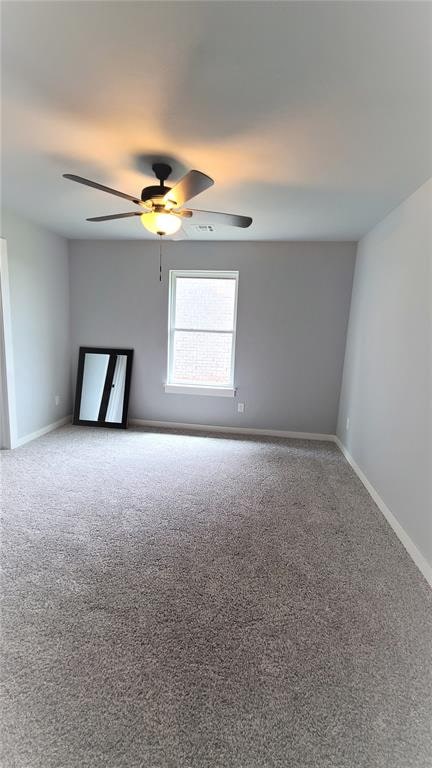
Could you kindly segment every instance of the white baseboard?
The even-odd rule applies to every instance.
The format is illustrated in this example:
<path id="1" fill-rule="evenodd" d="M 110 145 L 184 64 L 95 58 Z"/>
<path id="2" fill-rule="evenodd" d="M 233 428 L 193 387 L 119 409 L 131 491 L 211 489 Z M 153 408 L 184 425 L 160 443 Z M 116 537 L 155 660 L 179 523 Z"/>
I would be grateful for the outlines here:
<path id="1" fill-rule="evenodd" d="M 243 435 L 251 435 L 301 439 L 307 440 L 334 441 L 334 435 L 326 434 L 280 430 L 247 428 L 245 427 L 239 427 L 207 425 L 191 423 L 185 423 L 136 419 L 130 419 L 128 423 L 132 426 L 138 426 L 171 429 L 189 430 L 191 431 L 236 434 Z"/>
<path id="2" fill-rule="evenodd" d="M 346 448 L 337 436 L 334 436 L 334 441 L 337 445 L 365 487 L 393 530 L 420 571 L 430 586 L 432 586 L 432 568 L 401 525 L 362 471 Z"/>
<path id="3" fill-rule="evenodd" d="M 19 438 L 17 438 L 12 448 L 15 448 L 21 446 L 54 430 L 71 422 L 72 418 L 72 415 L 69 415 L 59 420 L 44 427 L 34 432 Z"/>

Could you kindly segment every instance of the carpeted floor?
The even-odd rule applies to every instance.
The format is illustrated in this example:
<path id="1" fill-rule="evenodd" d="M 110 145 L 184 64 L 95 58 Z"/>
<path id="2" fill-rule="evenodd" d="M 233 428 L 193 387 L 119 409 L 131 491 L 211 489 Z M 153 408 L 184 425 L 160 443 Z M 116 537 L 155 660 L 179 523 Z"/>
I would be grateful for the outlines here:
<path id="1" fill-rule="evenodd" d="M 12 768 L 430 768 L 432 700 L 431 674 L 432 603 L 430 589 L 334 444 L 313 442 L 197 436 L 139 430 L 119 431 L 67 427 L 3 456 L 3 752 L 3 767 Z"/>

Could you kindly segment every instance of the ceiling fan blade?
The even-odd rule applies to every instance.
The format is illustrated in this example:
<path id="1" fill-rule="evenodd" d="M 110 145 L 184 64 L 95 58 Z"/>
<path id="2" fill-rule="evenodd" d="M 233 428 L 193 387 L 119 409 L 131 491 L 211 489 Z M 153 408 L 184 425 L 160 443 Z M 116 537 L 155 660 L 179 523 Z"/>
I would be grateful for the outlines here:
<path id="1" fill-rule="evenodd" d="M 171 213 L 179 217 L 184 218 L 190 218 L 193 216 L 193 212 L 191 210 L 187 209 L 178 210 L 176 209 L 172 209 Z"/>
<path id="2" fill-rule="evenodd" d="M 131 201 L 137 204 L 141 204 L 141 199 L 134 197 L 93 181 L 84 178 L 73 174 L 63 174 L 64 178 L 74 181 L 87 186 L 95 188 L 113 195 L 118 196 Z"/>
<path id="3" fill-rule="evenodd" d="M 181 206 L 186 202 L 210 187 L 214 184 L 214 180 L 202 172 L 195 170 L 191 170 L 175 184 L 175 186 L 165 195 L 164 200 L 167 203 L 173 203 L 177 206 Z"/>
<path id="4" fill-rule="evenodd" d="M 93 222 L 107 221 L 109 220 L 125 218 L 130 217 L 141 216 L 142 214 L 138 212 L 131 212 L 127 213 L 123 213 L 111 215 L 102 216 L 87 218 L 86 221 Z"/>
<path id="5" fill-rule="evenodd" d="M 193 214 L 204 214 L 210 222 L 220 223 L 222 225 L 232 226 L 236 227 L 245 228 L 249 227 L 253 221 L 251 217 L 239 215 L 220 212 L 199 210 L 197 209 L 191 209 Z"/>

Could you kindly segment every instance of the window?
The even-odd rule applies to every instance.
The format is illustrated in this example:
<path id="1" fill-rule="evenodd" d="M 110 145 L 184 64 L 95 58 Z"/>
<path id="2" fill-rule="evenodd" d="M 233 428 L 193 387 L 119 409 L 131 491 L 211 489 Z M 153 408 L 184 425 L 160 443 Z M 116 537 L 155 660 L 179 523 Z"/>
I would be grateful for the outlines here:
<path id="1" fill-rule="evenodd" d="M 165 391 L 172 392 L 234 396 L 234 365 L 238 272 L 204 271 L 170 271 L 169 300 L 168 374 Z"/>

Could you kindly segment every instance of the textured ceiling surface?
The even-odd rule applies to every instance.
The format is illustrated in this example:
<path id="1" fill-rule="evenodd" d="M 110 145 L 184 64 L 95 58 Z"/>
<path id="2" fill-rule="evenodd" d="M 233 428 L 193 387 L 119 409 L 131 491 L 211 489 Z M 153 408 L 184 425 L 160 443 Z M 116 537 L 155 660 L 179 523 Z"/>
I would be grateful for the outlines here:
<path id="1" fill-rule="evenodd" d="M 228 240 L 357 239 L 432 175 L 432 55 L 431 50 L 432 4 L 418 2 L 98 2 L 4 2 L 2 8 L 3 204 L 69 237 L 152 238 L 137 218 L 100 224 L 85 222 L 86 217 L 133 210 L 133 204 L 62 179 L 62 172 L 75 173 L 133 194 L 150 183 L 151 157 L 172 157 L 176 179 L 188 168 L 199 168 L 213 177 L 217 184 L 194 200 L 194 207 L 226 211 L 254 216 L 253 226 L 246 230 L 219 227 L 210 235 L 196 234 L 192 225 L 210 223 L 205 215 L 185 225 L 190 237 Z"/>

